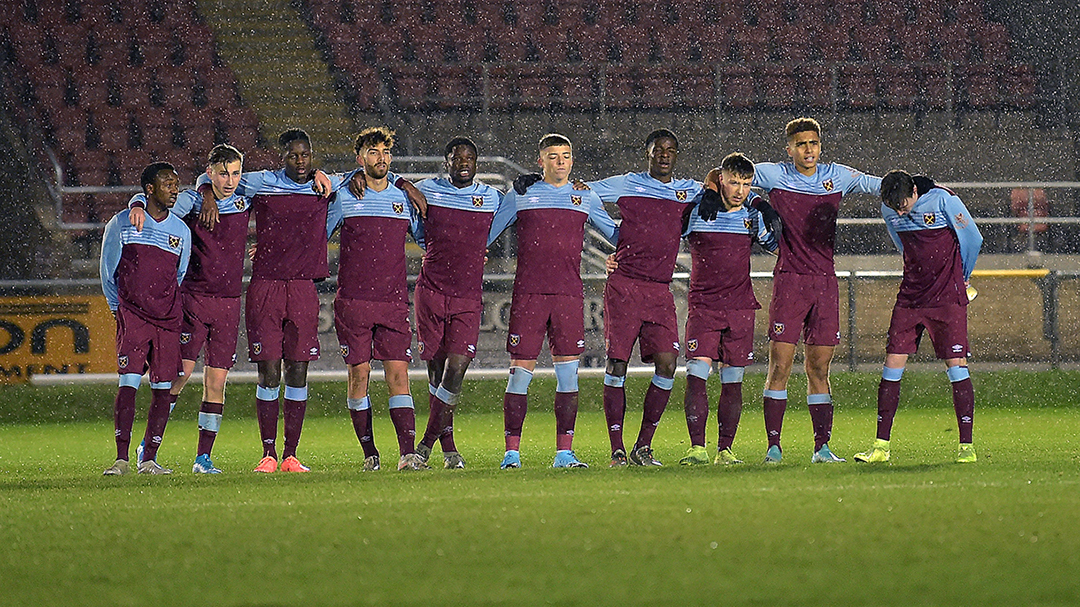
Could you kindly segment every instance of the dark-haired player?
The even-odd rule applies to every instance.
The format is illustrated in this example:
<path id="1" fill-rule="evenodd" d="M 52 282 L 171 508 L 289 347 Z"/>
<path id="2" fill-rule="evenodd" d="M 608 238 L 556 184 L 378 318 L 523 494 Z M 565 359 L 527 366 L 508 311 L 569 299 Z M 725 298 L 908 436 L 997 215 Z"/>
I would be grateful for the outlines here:
<path id="1" fill-rule="evenodd" d="M 568 180 L 574 161 L 571 140 L 559 134 L 547 134 L 540 138 L 538 162 L 543 171 L 542 180 L 532 185 L 522 194 L 509 191 L 493 221 L 489 243 L 510 225 L 516 223 L 518 251 L 507 344 L 511 358 L 508 382 L 504 399 L 505 453 L 501 469 L 521 467 L 520 450 L 522 427 L 527 411 L 528 388 L 546 335 L 552 355 L 557 383 L 554 405 L 556 424 L 556 452 L 552 466 L 558 468 L 588 467 L 571 450 L 578 405 L 578 376 L 579 356 L 584 351 L 583 288 L 580 276 L 581 255 L 585 224 L 590 223 L 613 244 L 618 238 L 618 229 L 594 191 L 575 190 Z"/>
<path id="2" fill-rule="evenodd" d="M 937 357 L 945 361 L 959 430 L 958 462 L 969 463 L 977 460 L 972 440 L 974 394 L 966 359 L 969 349 L 967 330 L 967 287 L 981 247 L 982 236 L 962 201 L 950 191 L 935 184 L 931 179 L 895 170 L 884 175 L 881 183 L 882 215 L 890 236 L 903 255 L 904 273 L 891 318 L 885 359 L 878 394 L 877 438 L 869 451 L 853 456 L 859 462 L 887 462 L 890 458 L 890 434 L 900 395 L 900 383 L 908 356 L 916 352 L 924 330 L 929 337 Z"/>
<path id="3" fill-rule="evenodd" d="M 184 373 L 172 386 L 170 398 L 172 407 L 193 372 L 200 353 L 205 347 L 203 374 L 203 395 L 198 417 L 199 437 L 193 472 L 215 474 L 222 472 L 211 461 L 211 451 L 221 424 L 228 373 L 235 362 L 240 312 L 240 296 L 250 208 L 250 199 L 234 194 L 242 175 L 243 154 L 226 143 L 214 147 L 209 153 L 206 172 L 211 185 L 218 218 L 215 228 L 211 230 L 199 220 L 204 198 L 195 190 L 180 192 L 172 212 L 186 222 L 192 232 L 192 254 L 186 279 L 181 287 L 184 314 L 180 340 Z M 130 201 L 132 224 L 142 226 L 143 210 L 136 205 L 145 204 L 145 197 L 139 194 Z"/>
<path id="4" fill-rule="evenodd" d="M 714 361 L 719 361 L 722 388 L 717 408 L 719 432 L 715 464 L 741 464 L 731 450 L 742 409 L 742 381 L 745 369 L 753 360 L 754 316 L 760 306 L 753 293 L 750 276 L 750 253 L 755 241 L 768 251 L 775 252 L 778 246 L 776 239 L 754 206 L 755 195 L 750 190 L 755 171 L 753 163 L 743 154 L 733 153 L 723 159 L 719 168 L 719 184 L 707 183 L 704 198 L 718 198 L 718 212 L 714 219 L 707 220 L 698 213 L 691 213 L 686 233 L 692 260 L 689 287 L 686 329 L 687 385 L 684 405 L 691 446 L 679 463 L 685 465 L 709 464 L 710 457 L 705 447 L 706 424 L 709 412 L 707 381 L 712 371 Z"/>
<path id="5" fill-rule="evenodd" d="M 648 170 L 609 178 L 587 184 L 604 202 L 617 204 L 622 217 L 615 259 L 618 267 L 609 275 L 604 294 L 604 331 L 608 361 L 604 381 L 604 407 L 612 453 L 611 466 L 627 465 L 628 456 L 623 443 L 622 430 L 626 405 L 624 386 L 627 366 L 634 344 L 639 341 L 642 361 L 654 364 L 655 372 L 645 397 L 642 424 L 628 461 L 636 465 L 659 466 L 651 447 L 651 441 L 670 396 L 679 348 L 679 340 L 674 299 L 669 287 L 680 244 L 684 215 L 701 198 L 702 184 L 691 179 L 674 179 L 673 174 L 679 150 L 677 138 L 668 129 L 658 129 L 649 134 L 645 141 Z"/>
<path id="6" fill-rule="evenodd" d="M 455 137 L 445 145 L 444 156 L 448 178 L 427 179 L 416 185 L 427 198 L 427 212 L 422 225 L 426 249 L 414 296 L 418 350 L 428 369 L 430 413 L 426 430 L 415 451 L 427 462 L 436 439 L 440 441 L 446 469 L 463 469 L 466 463 L 457 449 L 453 435 L 453 413 L 458 401 L 465 373 L 476 352 L 482 308 L 482 282 L 487 240 L 493 216 L 502 200 L 502 194 L 494 188 L 475 180 L 478 147 L 467 137 Z"/>
<path id="7" fill-rule="evenodd" d="M 117 349 L 119 388 L 114 407 L 114 422 L 117 456 L 113 465 L 104 471 L 104 475 L 123 475 L 129 472 L 129 449 L 135 410 L 135 396 L 145 369 L 149 367 L 152 397 L 144 437 L 145 451 L 137 469 L 140 474 L 168 474 L 173 472 L 157 464 L 156 457 L 169 416 L 169 393 L 172 383 L 182 372 L 180 352 L 180 333 L 182 310 L 179 286 L 187 270 L 191 247 L 190 231 L 183 221 L 168 211 L 176 202 L 180 181 L 172 164 L 159 162 L 147 166 L 142 173 L 140 182 L 147 199 L 147 218 L 142 231 L 130 224 L 129 210 L 121 211 L 109 221 L 104 230 L 100 262 L 100 274 L 103 291 L 117 322 Z"/>
<path id="8" fill-rule="evenodd" d="M 787 403 L 787 388 L 798 340 L 805 342 L 805 367 L 808 384 L 807 400 L 814 431 L 814 463 L 843 462 L 828 449 L 833 423 L 833 407 L 829 379 L 829 370 L 834 350 L 840 339 L 839 292 L 834 263 L 834 247 L 839 204 L 844 195 L 853 192 L 878 194 L 880 179 L 836 163 L 818 164 L 821 148 L 821 126 L 811 118 L 797 118 L 786 125 L 786 149 L 791 162 L 756 164 L 753 185 L 767 190 L 770 203 L 782 220 L 778 260 L 774 268 L 773 294 L 769 314 L 769 366 L 763 398 L 765 423 L 769 446 L 765 461 L 773 464 L 782 460 L 780 441 L 784 413 Z"/>
<path id="9" fill-rule="evenodd" d="M 413 210 L 404 192 L 391 184 L 389 174 L 395 132 L 385 127 L 371 127 L 360 132 L 355 141 L 354 149 L 365 181 L 364 197 L 358 198 L 346 188 L 339 189 L 336 195 L 339 206 L 331 213 L 330 224 L 341 227 L 338 288 L 334 306 L 334 321 L 342 356 L 348 368 L 347 404 L 356 434 L 365 455 L 364 470 L 380 469 L 379 453 L 374 444 L 371 405 L 368 389 L 372 358 L 382 362 L 389 393 L 389 413 L 395 428 L 399 446 L 398 470 L 419 470 L 429 467 L 414 450 L 415 430 L 414 404 L 410 392 L 408 366 L 411 359 L 411 348 L 405 247 L 407 232 L 417 237 L 419 217 Z"/>
<path id="10" fill-rule="evenodd" d="M 325 279 L 329 273 L 327 256 L 328 210 L 333 198 L 313 192 L 312 146 L 307 133 L 299 128 L 282 132 L 278 142 L 284 165 L 283 169 L 244 173 L 235 191 L 238 196 L 250 197 L 256 225 L 256 248 L 245 306 L 249 359 L 257 363 L 258 383 L 256 394 L 257 414 L 264 454 L 255 471 L 269 473 L 278 470 L 276 443 L 279 408 L 280 383 L 284 375 L 284 447 L 280 469 L 286 472 L 307 472 L 308 468 L 295 457 L 307 404 L 307 373 L 309 361 L 319 358 L 318 323 L 319 302 L 314 281 Z M 209 177 L 199 176 L 200 192 L 206 194 Z M 331 187 L 336 190 L 343 181 L 332 177 Z"/>

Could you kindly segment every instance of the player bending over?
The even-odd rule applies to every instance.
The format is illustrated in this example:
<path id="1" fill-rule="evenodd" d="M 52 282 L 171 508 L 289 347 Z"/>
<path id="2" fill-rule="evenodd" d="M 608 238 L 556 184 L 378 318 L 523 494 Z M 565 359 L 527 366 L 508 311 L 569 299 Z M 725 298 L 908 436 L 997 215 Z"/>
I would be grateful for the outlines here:
<path id="1" fill-rule="evenodd" d="M 881 182 L 882 215 L 891 238 L 903 255 L 904 272 L 889 326 L 886 354 L 878 394 L 877 438 L 869 451 L 853 456 L 859 462 L 885 462 L 890 460 L 890 435 L 900 396 L 900 383 L 908 356 L 916 352 L 924 330 L 929 337 L 937 358 L 945 360 L 947 377 L 951 383 L 953 402 L 959 430 L 959 450 L 957 461 L 963 463 L 976 462 L 976 454 L 972 441 L 974 394 L 966 359 L 969 352 L 967 329 L 967 287 L 982 244 L 982 236 L 962 201 L 950 191 L 935 184 L 931 179 L 895 170 L 886 174 Z"/>

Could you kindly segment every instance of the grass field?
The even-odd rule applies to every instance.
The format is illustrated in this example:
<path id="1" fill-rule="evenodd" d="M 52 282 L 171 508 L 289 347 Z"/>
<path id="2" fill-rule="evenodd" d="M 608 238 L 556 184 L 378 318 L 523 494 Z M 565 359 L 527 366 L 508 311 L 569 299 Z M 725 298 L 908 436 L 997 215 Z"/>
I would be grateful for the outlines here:
<path id="1" fill-rule="evenodd" d="M 100 477 L 112 458 L 110 411 L 114 387 L 49 388 L 11 387 L 0 391 L 0 605 L 830 605 L 1075 605 L 1080 603 L 1080 532 L 1080 413 L 1074 405 L 1080 373 L 975 373 L 977 464 L 955 465 L 956 429 L 943 373 L 908 373 L 895 429 L 891 464 L 810 466 L 811 427 L 796 377 L 785 427 L 785 463 L 771 468 L 758 463 L 765 450 L 760 403 L 761 375 L 747 376 L 747 403 L 735 451 L 749 463 L 734 467 L 681 468 L 674 464 L 687 448 L 680 379 L 653 445 L 665 468 L 610 470 L 598 382 L 584 382 L 575 448 L 589 470 L 550 470 L 554 426 L 549 401 L 554 382 L 536 380 L 522 448 L 525 469 L 498 471 L 502 453 L 501 382 L 468 382 L 456 433 L 469 469 L 402 474 L 392 470 L 397 448 L 377 384 L 376 437 L 388 469 L 361 474 L 362 456 L 344 409 L 342 384 L 315 384 L 300 455 L 314 470 L 309 475 L 251 474 L 259 455 L 251 386 L 232 386 L 214 460 L 227 474 L 200 478 L 188 473 L 194 450 L 197 390 L 184 393 L 158 460 L 177 469 L 173 477 Z M 833 387 L 838 406 L 832 450 L 846 457 L 867 447 L 874 433 L 876 375 L 836 374 Z M 628 382 L 629 427 L 636 430 L 646 378 Z M 710 448 L 715 444 L 715 418 L 710 418 Z"/>

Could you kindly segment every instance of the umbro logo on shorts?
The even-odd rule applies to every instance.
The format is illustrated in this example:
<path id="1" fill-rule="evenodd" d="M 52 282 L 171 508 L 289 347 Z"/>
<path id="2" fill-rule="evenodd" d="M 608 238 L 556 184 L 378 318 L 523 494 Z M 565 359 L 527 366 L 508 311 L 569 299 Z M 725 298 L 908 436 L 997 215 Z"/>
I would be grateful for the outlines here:
<path id="1" fill-rule="evenodd" d="M 317 347 L 311 347 L 309 351 L 309 355 L 314 356 L 318 356 L 319 354 L 319 348 Z"/>
<path id="2" fill-rule="evenodd" d="M 340 352 L 342 357 L 348 357 L 349 353 L 349 346 L 346 344 L 341 344 L 340 347 Z"/>
<path id="3" fill-rule="evenodd" d="M 673 342 L 673 347 L 676 352 L 680 351 L 681 349 L 679 342 L 675 341 L 677 342 Z"/>
<path id="4" fill-rule="evenodd" d="M 579 195 L 572 195 L 570 197 L 572 205 L 577 206 L 581 206 L 583 202 L 583 197 Z"/>
<path id="5" fill-rule="evenodd" d="M 472 203 L 474 207 L 479 208 L 483 207 L 484 201 L 483 196 L 472 196 Z"/>
<path id="6" fill-rule="evenodd" d="M 951 348 L 952 352 L 957 353 L 961 353 L 963 350 L 963 346 L 960 344 L 955 344 L 951 346 Z"/>
<path id="7" fill-rule="evenodd" d="M 412 352 L 411 348 L 407 348 L 405 352 L 406 355 L 411 361 L 412 357 Z"/>
<path id="8" fill-rule="evenodd" d="M 509 344 L 512 346 L 518 346 L 520 343 L 521 336 L 517 334 L 509 334 Z"/>
<path id="9" fill-rule="evenodd" d="M 192 333 L 182 332 L 180 336 L 180 343 L 182 344 L 186 344 L 190 342 L 191 341 Z"/>
<path id="10" fill-rule="evenodd" d="M 577 347 L 582 348 L 586 347 L 585 346 L 585 341 L 583 340 L 578 340 L 577 343 Z"/>
<path id="11" fill-rule="evenodd" d="M 255 342 L 251 344 L 251 350 L 253 354 L 257 355 L 261 354 L 262 346 L 261 342 Z"/>
<path id="12" fill-rule="evenodd" d="M 129 360 L 128 356 L 124 355 L 118 357 L 118 365 L 120 368 L 124 368 L 128 366 Z"/>
<path id="13" fill-rule="evenodd" d="M 392 202 L 392 208 L 395 213 L 400 215 L 404 213 L 404 203 L 400 202 Z"/>
<path id="14" fill-rule="evenodd" d="M 475 344 L 471 344 L 467 345 L 467 350 L 469 354 L 475 354 L 476 350 L 476 348 Z"/>
<path id="15" fill-rule="evenodd" d="M 698 340 L 692 339 L 687 341 L 687 348 L 689 352 L 695 352 L 698 347 Z"/>

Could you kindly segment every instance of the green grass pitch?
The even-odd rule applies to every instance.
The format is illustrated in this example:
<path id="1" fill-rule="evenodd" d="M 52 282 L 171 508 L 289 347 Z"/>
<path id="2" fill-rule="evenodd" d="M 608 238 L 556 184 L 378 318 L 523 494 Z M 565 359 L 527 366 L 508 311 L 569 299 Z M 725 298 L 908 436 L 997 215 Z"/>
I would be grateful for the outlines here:
<path id="1" fill-rule="evenodd" d="M 599 381 L 584 380 L 575 448 L 589 470 L 551 470 L 554 424 L 550 402 L 554 381 L 534 381 L 522 449 L 524 469 L 501 472 L 503 381 L 469 381 L 457 421 L 458 444 L 469 465 L 465 471 L 395 472 L 396 447 L 381 384 L 372 384 L 377 412 L 375 434 L 386 467 L 377 473 L 360 473 L 362 457 L 345 410 L 342 383 L 315 384 L 299 455 L 314 471 L 306 475 L 255 475 L 259 438 L 253 414 L 253 385 L 232 385 L 214 459 L 226 474 L 200 478 L 189 472 L 195 448 L 198 389 L 184 392 L 158 459 L 178 471 L 170 477 L 100 477 L 112 458 L 111 408 L 114 386 L 55 388 L 6 387 L 0 394 L 0 605 L 825 605 L 1075 605 L 1080 603 L 1080 464 L 1080 414 L 1074 405 L 1080 372 L 975 373 L 977 464 L 955 465 L 956 431 L 945 374 L 908 372 L 893 436 L 893 463 L 871 466 L 851 463 L 849 456 L 868 447 L 875 429 L 876 374 L 835 374 L 833 388 L 838 407 L 832 448 L 850 463 L 810 466 L 811 434 L 803 376 L 793 379 L 785 431 L 785 463 L 771 468 L 758 463 L 766 450 L 760 406 L 761 375 L 747 375 L 744 414 L 734 451 L 748 463 L 732 467 L 683 468 L 676 464 L 687 447 L 680 378 L 653 445 L 664 469 L 609 469 Z M 628 442 L 636 432 L 647 377 L 628 381 Z M 148 396 L 140 391 L 135 443 L 141 434 Z M 715 447 L 715 410 L 709 421 L 710 450 Z"/>

